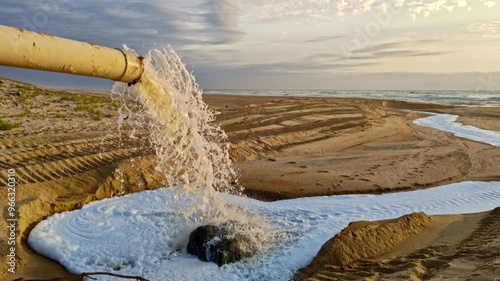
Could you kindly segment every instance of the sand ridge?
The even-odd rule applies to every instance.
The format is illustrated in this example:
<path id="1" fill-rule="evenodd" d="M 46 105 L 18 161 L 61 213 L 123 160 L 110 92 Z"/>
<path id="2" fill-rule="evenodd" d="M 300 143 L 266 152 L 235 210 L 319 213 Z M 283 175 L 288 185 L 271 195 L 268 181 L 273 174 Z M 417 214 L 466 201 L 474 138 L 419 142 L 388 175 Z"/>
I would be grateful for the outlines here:
<path id="1" fill-rule="evenodd" d="M 338 267 L 343 267 L 348 266 L 359 260 L 373 258 L 387 253 L 404 243 L 410 237 L 420 232 L 431 224 L 432 218 L 422 213 L 414 213 L 386 222 L 382 221 L 378 222 L 359 221 L 351 223 L 338 234 L 324 244 L 316 257 L 311 263 L 310 268 L 323 266 L 326 264 Z M 317 267 L 312 273 L 319 271 Z"/>
<path id="2" fill-rule="evenodd" d="M 337 261 L 341 251 L 331 246 L 346 243 L 345 238 L 338 235 L 325 244 L 312 263 L 296 275 L 296 280 L 322 281 L 327 280 L 497 280 L 500 275 L 499 233 L 500 229 L 500 222 L 498 218 L 500 207 L 491 212 L 463 216 L 457 215 L 433 217 L 429 226 L 413 233 L 410 239 L 399 240 L 405 244 L 418 241 L 409 251 L 400 253 L 396 247 L 382 255 L 380 249 L 369 243 L 360 243 L 373 254 L 365 259 L 340 266 Z M 369 222 L 364 224 L 365 232 L 378 227 L 382 222 Z M 352 234 L 352 230 L 348 228 L 343 230 L 341 234 L 345 235 Z M 393 225 L 401 224 L 401 219 L 390 220 Z M 416 223 L 423 223 L 416 218 L 409 218 Z M 400 234 L 406 231 L 395 230 L 396 233 Z M 396 234 L 391 237 L 400 237 Z"/>

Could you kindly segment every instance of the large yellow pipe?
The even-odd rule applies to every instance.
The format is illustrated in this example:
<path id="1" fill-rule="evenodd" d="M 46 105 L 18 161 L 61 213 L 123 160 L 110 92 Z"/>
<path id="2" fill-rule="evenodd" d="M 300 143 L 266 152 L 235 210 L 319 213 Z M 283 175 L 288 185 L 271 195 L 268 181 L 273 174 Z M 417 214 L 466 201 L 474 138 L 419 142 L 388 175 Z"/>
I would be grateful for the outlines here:
<path id="1" fill-rule="evenodd" d="M 49 71 L 104 78 L 129 83 L 134 83 L 138 81 L 142 75 L 143 71 L 142 57 L 133 52 L 105 47 L 83 42 L 57 37 L 51 35 L 0 25 L 0 65 Z"/>

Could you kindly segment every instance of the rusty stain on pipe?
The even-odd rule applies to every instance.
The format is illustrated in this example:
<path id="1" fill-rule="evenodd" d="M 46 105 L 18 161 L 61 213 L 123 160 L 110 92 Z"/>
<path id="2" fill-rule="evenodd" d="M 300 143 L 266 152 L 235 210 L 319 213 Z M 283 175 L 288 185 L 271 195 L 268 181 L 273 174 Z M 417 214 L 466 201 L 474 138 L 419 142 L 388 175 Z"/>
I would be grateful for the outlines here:
<path id="1" fill-rule="evenodd" d="M 143 73 L 143 58 L 136 53 L 126 50 L 115 49 L 84 42 L 67 39 L 32 31 L 0 25 L 0 65 L 49 71 L 104 78 L 133 84 L 139 80 Z"/>

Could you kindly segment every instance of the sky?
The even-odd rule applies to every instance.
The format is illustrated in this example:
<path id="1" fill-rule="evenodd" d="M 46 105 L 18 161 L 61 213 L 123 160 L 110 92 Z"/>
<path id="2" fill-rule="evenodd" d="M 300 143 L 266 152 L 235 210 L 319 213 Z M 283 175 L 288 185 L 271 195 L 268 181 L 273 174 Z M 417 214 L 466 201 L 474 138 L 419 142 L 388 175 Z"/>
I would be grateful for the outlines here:
<path id="1" fill-rule="evenodd" d="M 1 0 L 0 24 L 13 26 L 112 47 L 128 46 L 143 54 L 154 48 L 162 48 L 169 44 L 178 52 L 203 89 L 312 89 L 359 90 L 500 90 L 500 1 L 486 0 L 272 0 L 69 0 Z M 0 75 L 45 86 L 64 88 L 110 88 L 113 83 L 107 80 L 4 67 L 0 67 Z"/>

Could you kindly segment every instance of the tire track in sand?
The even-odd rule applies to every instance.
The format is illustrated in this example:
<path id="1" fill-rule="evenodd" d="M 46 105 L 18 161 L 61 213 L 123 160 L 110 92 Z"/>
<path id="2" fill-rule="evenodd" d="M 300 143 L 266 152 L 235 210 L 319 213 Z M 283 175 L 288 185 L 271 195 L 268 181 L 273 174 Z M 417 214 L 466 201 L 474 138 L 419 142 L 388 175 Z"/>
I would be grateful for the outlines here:
<path id="1" fill-rule="evenodd" d="M 44 141 L 37 141 L 37 138 L 29 137 L 16 137 L 14 142 L 8 138 L 0 139 L 0 145 L 4 147 L 0 160 L 0 169 L 16 169 L 18 184 L 28 184 L 45 182 L 66 177 L 70 177 L 107 166 L 130 158 L 153 154 L 152 150 L 143 144 L 142 138 L 133 139 L 115 134 L 110 136 L 104 130 L 90 133 L 61 133 L 56 131 L 55 134 L 46 136 Z M 7 175 L 3 174 L 0 177 L 0 184 L 6 185 L 7 181 Z M 141 136 L 145 136 L 147 132 L 141 132 Z"/>

